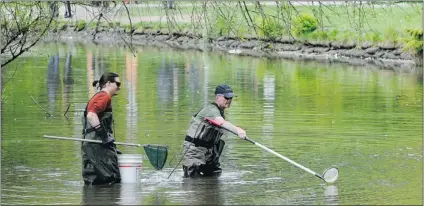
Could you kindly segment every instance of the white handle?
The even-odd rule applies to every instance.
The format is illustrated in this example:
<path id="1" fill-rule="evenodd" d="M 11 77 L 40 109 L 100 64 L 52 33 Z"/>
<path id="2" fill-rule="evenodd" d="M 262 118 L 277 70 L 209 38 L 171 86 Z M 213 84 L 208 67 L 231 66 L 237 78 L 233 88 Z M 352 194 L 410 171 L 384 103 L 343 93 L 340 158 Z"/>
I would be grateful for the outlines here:
<path id="1" fill-rule="evenodd" d="M 80 141 L 84 142 L 101 143 L 103 143 L 99 140 L 94 140 L 88 139 L 76 138 L 62 137 L 56 136 L 44 135 L 45 138 L 57 139 L 66 140 Z M 140 147 L 144 145 L 139 144 L 127 143 L 119 142 L 115 142 L 113 143 L 117 145 L 133 146 Z"/>

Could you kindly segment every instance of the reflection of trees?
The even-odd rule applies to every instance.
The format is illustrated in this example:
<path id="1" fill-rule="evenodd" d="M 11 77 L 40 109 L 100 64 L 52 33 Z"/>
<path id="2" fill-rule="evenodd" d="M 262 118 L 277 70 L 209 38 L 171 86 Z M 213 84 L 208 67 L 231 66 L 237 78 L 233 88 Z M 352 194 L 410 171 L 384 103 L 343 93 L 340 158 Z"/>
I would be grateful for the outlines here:
<path id="1" fill-rule="evenodd" d="M 65 101 L 67 103 L 69 103 L 69 95 L 71 92 L 72 86 L 74 82 L 72 74 L 72 55 L 69 53 L 67 53 L 65 62 L 64 73 L 63 81 L 64 85 L 64 89 Z"/>
<path id="2" fill-rule="evenodd" d="M 179 78 L 184 76 L 180 75 L 181 71 L 180 69 L 184 66 L 177 61 L 162 59 L 161 64 L 159 71 L 157 83 L 157 92 L 159 100 L 162 104 L 168 104 L 174 101 L 179 101 L 179 91 L 180 87 L 185 86 L 180 84 Z"/>
<path id="3" fill-rule="evenodd" d="M 92 82 L 95 80 L 99 80 L 102 74 L 109 70 L 109 62 L 105 59 L 104 55 L 103 55 L 98 52 L 97 51 L 94 55 L 92 52 L 87 52 L 87 74 L 88 82 L 87 80 L 89 91 L 89 96 L 90 98 L 95 94 L 96 90 L 96 88 L 92 86 Z"/>
<path id="4" fill-rule="evenodd" d="M 200 90 L 202 81 L 200 81 L 201 76 L 201 69 L 192 59 L 188 58 L 186 58 L 185 67 L 185 77 L 188 89 L 188 91 L 189 91 L 194 94 L 196 92 Z M 196 95 L 191 95 L 192 99 L 188 101 L 193 102 L 195 102 L 196 107 L 198 104 L 196 101 Z M 203 80 L 204 84 L 207 84 L 207 81 L 205 79 Z M 206 96 L 208 96 L 207 93 Z"/>
<path id="5" fill-rule="evenodd" d="M 92 57 L 92 68 L 94 72 L 95 77 L 95 80 L 98 80 L 101 76 L 101 75 L 107 71 L 109 71 L 109 63 L 104 56 L 105 55 L 99 52 L 95 52 L 97 53 Z M 94 79 L 92 80 L 93 82 L 94 80 Z"/>
<path id="6" fill-rule="evenodd" d="M 272 140 L 274 127 L 275 97 L 275 76 L 272 74 L 266 74 L 264 77 L 264 92 L 263 118 L 264 124 L 262 130 L 263 128 L 263 137 L 264 137 L 269 140 Z M 268 145 L 272 147 L 272 141 L 268 141 Z"/>
<path id="7" fill-rule="evenodd" d="M 54 113 L 55 104 L 56 100 L 56 93 L 59 86 L 59 55 L 58 52 L 55 56 L 50 56 L 47 73 L 47 91 L 49 106 L 49 111 L 51 114 Z"/>
<path id="8" fill-rule="evenodd" d="M 126 76 L 125 74 L 126 79 L 125 84 L 129 85 L 128 86 L 128 93 L 127 100 L 128 98 L 128 103 L 126 106 L 127 111 L 126 114 L 127 124 L 126 122 L 127 129 L 127 133 L 126 138 L 130 138 L 128 142 L 133 142 L 134 138 L 138 137 L 137 136 L 138 114 L 138 108 L 136 99 L 137 89 L 137 58 L 132 55 L 133 54 L 127 53 L 126 56 Z"/>
<path id="9" fill-rule="evenodd" d="M 174 86 L 170 83 L 172 82 L 174 77 L 172 72 L 173 64 L 165 59 L 162 59 L 161 65 L 159 69 L 159 73 L 157 83 L 158 81 L 157 90 L 158 88 L 157 95 L 158 93 L 159 102 L 166 104 L 172 101 L 173 91 L 172 93 L 173 87 Z M 173 89 L 177 89 L 179 88 L 175 88 Z"/>

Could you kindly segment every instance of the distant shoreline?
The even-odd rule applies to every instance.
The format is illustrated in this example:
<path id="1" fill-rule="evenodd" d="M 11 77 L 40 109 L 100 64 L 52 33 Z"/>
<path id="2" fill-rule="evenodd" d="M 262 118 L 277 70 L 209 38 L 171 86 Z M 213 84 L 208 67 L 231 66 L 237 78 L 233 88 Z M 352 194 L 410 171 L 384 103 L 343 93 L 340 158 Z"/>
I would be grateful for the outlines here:
<path id="1" fill-rule="evenodd" d="M 246 38 L 242 40 L 223 37 L 212 39 L 201 38 L 187 33 L 175 33 L 169 34 L 162 31 L 145 30 L 141 31 L 135 31 L 132 36 L 132 45 L 137 46 L 150 45 L 160 47 L 167 47 L 176 49 L 208 51 L 218 51 L 238 55 L 299 60 L 312 60 L 322 62 L 328 62 L 347 63 L 352 65 L 371 66 L 376 66 L 382 69 L 388 69 L 403 72 L 422 72 L 422 70 L 418 67 L 414 56 L 393 45 L 370 45 L 365 43 L 361 45 L 356 45 L 353 43 L 344 44 L 339 42 L 297 42 L 287 39 L 278 39 L 275 41 L 268 41 L 255 38 Z M 93 29 L 87 29 L 78 32 L 71 27 L 62 31 L 56 32 L 50 32 L 43 40 L 44 43 L 58 42 L 71 42 L 109 44 L 126 46 L 130 41 L 130 35 L 122 29 L 118 30 L 106 30 L 98 32 L 93 43 Z"/>

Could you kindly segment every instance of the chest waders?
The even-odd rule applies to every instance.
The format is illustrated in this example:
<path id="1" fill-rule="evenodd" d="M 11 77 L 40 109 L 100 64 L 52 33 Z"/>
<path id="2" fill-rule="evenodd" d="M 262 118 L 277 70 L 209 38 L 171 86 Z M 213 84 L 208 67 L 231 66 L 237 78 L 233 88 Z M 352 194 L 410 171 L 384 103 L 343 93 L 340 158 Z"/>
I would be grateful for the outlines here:
<path id="1" fill-rule="evenodd" d="M 108 145 L 92 143 L 88 142 L 83 142 L 81 146 L 82 158 L 82 174 L 85 184 L 92 184 L 119 183 L 121 180 L 119 169 L 118 160 L 115 147 L 109 144 Z M 87 120 L 87 106 L 82 117 L 83 133 L 84 139 L 98 140 L 102 140 L 103 137 L 101 137 L 96 133 L 94 128 Z M 112 126 L 113 122 L 112 109 L 110 108 L 105 111 L 99 114 L 98 115 L 100 122 L 105 130 L 109 133 L 113 133 Z"/>
<path id="2" fill-rule="evenodd" d="M 195 153 L 202 153 L 204 149 L 207 154 L 203 155 L 195 155 L 190 158 L 200 158 L 204 164 L 196 165 L 197 164 L 187 165 L 183 164 L 184 176 L 187 177 L 192 177 L 198 174 L 205 175 L 210 175 L 221 172 L 219 160 L 219 156 L 221 155 L 225 142 L 221 138 L 224 133 L 223 129 L 215 126 L 197 116 L 200 111 L 192 117 L 190 122 L 188 131 L 186 136 L 185 141 L 190 143 L 186 149 L 187 150 L 194 146 L 196 148 L 192 148 L 192 151 L 196 150 Z M 214 106 L 219 110 L 222 117 L 224 117 L 223 112 L 217 105 L 213 103 Z"/>

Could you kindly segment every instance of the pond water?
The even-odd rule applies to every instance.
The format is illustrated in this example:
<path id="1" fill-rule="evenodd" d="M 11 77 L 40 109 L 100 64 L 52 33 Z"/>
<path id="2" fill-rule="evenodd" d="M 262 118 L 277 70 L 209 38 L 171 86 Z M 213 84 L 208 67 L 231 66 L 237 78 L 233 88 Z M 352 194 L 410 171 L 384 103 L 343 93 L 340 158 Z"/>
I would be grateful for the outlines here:
<path id="1" fill-rule="evenodd" d="M 305 205 L 338 204 L 422 204 L 423 185 L 422 158 L 422 79 L 413 73 L 397 73 L 393 71 L 339 64 L 330 64 L 236 56 L 227 54 L 140 47 L 135 56 L 122 47 L 68 44 L 42 46 L 7 66 L 5 70 L 1 128 L 1 203 L 6 204 L 123 204 L 301 204 Z M 81 133 L 80 112 L 95 91 L 90 83 L 106 71 L 115 71 L 120 74 L 122 84 L 120 94 L 113 98 L 116 140 L 121 142 L 168 145 L 170 149 L 167 162 L 163 170 L 157 171 L 149 163 L 142 148 L 118 146 L 123 153 L 144 155 L 141 184 L 118 184 L 110 186 L 84 186 L 81 175 L 80 142 L 45 139 L 43 134 L 79 138 Z M 181 157 L 181 147 L 191 116 L 205 103 L 213 101 L 213 89 L 220 83 L 226 83 L 232 87 L 237 95 L 226 115 L 229 121 L 245 129 L 249 137 L 319 174 L 329 167 L 338 167 L 341 175 L 335 183 L 329 184 L 248 142 L 231 135 L 224 137 L 226 144 L 221 161 L 223 172 L 220 177 L 199 179 L 184 179 L 182 169 L 178 163 Z"/>

